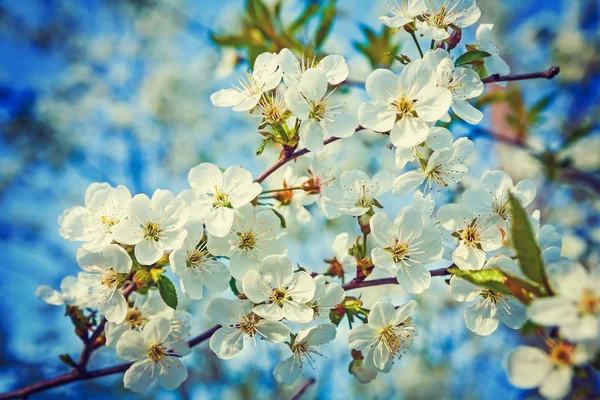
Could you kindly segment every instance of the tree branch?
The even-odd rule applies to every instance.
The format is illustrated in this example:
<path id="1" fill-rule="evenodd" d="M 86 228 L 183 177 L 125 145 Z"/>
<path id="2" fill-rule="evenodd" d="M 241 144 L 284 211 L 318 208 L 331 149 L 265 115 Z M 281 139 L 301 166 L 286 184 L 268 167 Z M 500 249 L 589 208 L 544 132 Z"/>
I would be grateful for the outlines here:
<path id="1" fill-rule="evenodd" d="M 536 79 L 552 79 L 560 73 L 560 67 L 556 66 L 552 66 L 552 67 L 545 71 L 532 73 L 511 75 L 502 76 L 498 74 L 493 74 L 481 80 L 485 84 L 499 82 L 514 81 Z"/>
<path id="2" fill-rule="evenodd" d="M 314 384 L 316 382 L 315 378 L 310 377 L 299 389 L 290 399 L 291 400 L 298 400 L 303 396 L 310 386 Z"/>
<path id="3" fill-rule="evenodd" d="M 343 286 L 343 289 L 347 291 L 350 290 L 375 286 L 386 285 L 392 284 L 393 285 L 398 284 L 398 280 L 394 277 L 392 278 L 385 278 L 366 281 L 362 278 L 355 278 Z M 454 264 L 446 268 L 442 268 L 430 271 L 431 276 L 445 276 L 450 275 L 449 269 L 457 266 Z"/>

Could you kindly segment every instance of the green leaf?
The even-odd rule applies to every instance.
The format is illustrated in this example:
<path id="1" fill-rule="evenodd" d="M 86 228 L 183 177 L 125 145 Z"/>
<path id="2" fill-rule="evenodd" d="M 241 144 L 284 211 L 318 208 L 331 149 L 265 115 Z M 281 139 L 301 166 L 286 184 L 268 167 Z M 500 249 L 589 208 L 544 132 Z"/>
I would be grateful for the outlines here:
<path id="1" fill-rule="evenodd" d="M 73 367 L 71 368 L 76 368 L 77 366 L 76 362 L 72 359 L 70 355 L 66 354 L 61 354 L 60 353 L 59 358 L 62 362 L 68 366 Z"/>
<path id="2" fill-rule="evenodd" d="M 256 155 L 259 156 L 263 153 L 265 148 L 267 144 L 271 142 L 271 139 L 269 138 L 265 139 L 264 139 L 261 144 L 256 151 Z"/>
<path id="3" fill-rule="evenodd" d="M 461 270 L 457 268 L 448 269 L 451 274 L 464 279 L 476 285 L 493 291 L 511 295 L 513 294 L 505 284 L 507 278 L 504 272 L 498 269 L 474 270 Z"/>
<path id="4" fill-rule="evenodd" d="M 483 59 L 491 56 L 491 54 L 487 52 L 479 50 L 472 50 L 468 51 L 460 56 L 458 58 L 455 62 L 456 67 L 472 63 Z"/>
<path id="5" fill-rule="evenodd" d="M 319 49 L 329 34 L 331 30 L 334 19 L 336 15 L 336 5 L 334 0 L 330 0 L 329 4 L 325 8 L 322 14 L 320 23 L 318 28 L 315 34 L 315 47 Z"/>
<path id="6" fill-rule="evenodd" d="M 540 250 L 528 219 L 528 215 L 519 202 L 511 193 L 509 196 L 512 210 L 512 224 L 511 231 L 512 241 L 516 250 L 518 259 L 520 263 L 521 269 L 526 276 L 533 281 L 542 284 L 547 284 L 547 279 Z"/>
<path id="7" fill-rule="evenodd" d="M 313 3 L 306 6 L 300 16 L 289 26 L 288 31 L 289 33 L 293 33 L 304 26 L 309 20 L 319 12 L 321 5 Z"/>
<path id="8" fill-rule="evenodd" d="M 536 333 L 537 330 L 543 327 L 536 324 L 530 320 L 529 320 L 522 326 L 521 331 L 520 331 L 522 335 L 530 335 Z"/>
<path id="9" fill-rule="evenodd" d="M 221 46 L 232 47 L 239 47 L 250 46 L 252 43 L 250 39 L 246 36 L 230 35 L 218 35 L 211 32 L 210 38 L 214 43 Z"/>
<path id="10" fill-rule="evenodd" d="M 173 309 L 177 309 L 178 302 L 177 293 L 175 287 L 169 278 L 163 275 L 160 275 L 157 281 L 160 295 L 163 300 L 167 305 Z"/>
<path id="11" fill-rule="evenodd" d="M 271 209 L 276 215 L 276 216 L 280 219 L 281 227 L 285 229 L 286 227 L 286 221 L 283 215 L 275 209 L 273 209 L 275 208 Z"/>
<path id="12" fill-rule="evenodd" d="M 232 277 L 229 282 L 229 286 L 233 293 L 237 296 L 239 296 L 240 293 L 238 289 L 237 288 L 236 283 L 236 279 Z"/>

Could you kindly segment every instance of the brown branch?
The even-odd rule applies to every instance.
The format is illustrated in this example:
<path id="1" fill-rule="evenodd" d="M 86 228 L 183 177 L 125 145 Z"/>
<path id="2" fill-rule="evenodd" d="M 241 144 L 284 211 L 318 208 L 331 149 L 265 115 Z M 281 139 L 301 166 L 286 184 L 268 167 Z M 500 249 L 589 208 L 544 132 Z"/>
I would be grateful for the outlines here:
<path id="1" fill-rule="evenodd" d="M 310 386 L 314 384 L 316 382 L 315 378 L 310 377 L 299 389 L 290 399 L 291 400 L 298 400 L 303 396 Z"/>
<path id="2" fill-rule="evenodd" d="M 385 278 L 366 281 L 362 278 L 355 278 L 348 283 L 343 285 L 343 289 L 347 291 L 349 290 L 368 287 L 393 284 L 392 285 L 398 284 L 398 280 L 394 277 L 392 278 Z M 446 268 L 442 268 L 430 271 L 431 276 L 445 276 L 450 275 L 449 269 L 457 265 L 453 264 Z"/>
<path id="3" fill-rule="evenodd" d="M 493 74 L 481 80 L 485 84 L 499 82 L 515 81 L 535 79 L 552 79 L 560 73 L 560 67 L 556 66 L 552 66 L 552 67 L 545 71 L 532 73 L 511 75 L 502 76 L 498 74 Z"/>

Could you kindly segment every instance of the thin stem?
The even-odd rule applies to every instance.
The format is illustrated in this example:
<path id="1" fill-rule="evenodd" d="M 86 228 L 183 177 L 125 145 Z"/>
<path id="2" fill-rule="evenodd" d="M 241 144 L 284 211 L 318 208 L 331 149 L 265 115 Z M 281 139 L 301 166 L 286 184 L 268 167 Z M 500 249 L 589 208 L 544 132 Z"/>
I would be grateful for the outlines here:
<path id="1" fill-rule="evenodd" d="M 367 243 L 368 233 L 365 229 L 365 231 L 363 231 L 363 258 L 366 258 L 368 250 L 367 249 Z"/>
<path id="2" fill-rule="evenodd" d="M 484 84 L 497 82 L 512 81 L 535 79 L 543 78 L 544 79 L 552 79 L 560 73 L 560 67 L 556 66 L 552 66 L 552 67 L 545 71 L 532 73 L 512 75 L 501 76 L 498 74 L 494 74 L 481 80 Z"/>
<path id="3" fill-rule="evenodd" d="M 411 30 L 410 33 L 421 57 L 422 59 L 424 56 L 424 54 L 416 36 L 415 32 Z"/>
<path id="4" fill-rule="evenodd" d="M 298 187 L 290 187 L 286 188 L 276 189 L 265 190 L 260 193 L 260 195 L 271 193 L 283 192 L 288 191 L 298 190 L 302 190 L 304 189 L 300 186 L 296 186 Z"/>
<path id="5" fill-rule="evenodd" d="M 435 40 L 432 39 L 430 44 L 430 48 L 432 51 L 435 47 L 435 42 L 436 44 Z"/>
<path id="6" fill-rule="evenodd" d="M 370 287 L 390 284 L 395 285 L 399 283 L 395 277 L 393 278 L 385 278 L 366 281 L 362 278 L 355 278 L 347 284 L 343 285 L 343 289 L 347 291 L 354 289 Z M 446 276 L 450 275 L 449 269 L 457 265 L 453 264 L 446 268 L 442 268 L 430 271 L 431 276 Z"/>
<path id="7" fill-rule="evenodd" d="M 316 379 L 311 377 L 303 384 L 300 388 L 290 399 L 291 400 L 298 400 L 303 396 L 310 386 L 312 386 L 316 381 Z"/>

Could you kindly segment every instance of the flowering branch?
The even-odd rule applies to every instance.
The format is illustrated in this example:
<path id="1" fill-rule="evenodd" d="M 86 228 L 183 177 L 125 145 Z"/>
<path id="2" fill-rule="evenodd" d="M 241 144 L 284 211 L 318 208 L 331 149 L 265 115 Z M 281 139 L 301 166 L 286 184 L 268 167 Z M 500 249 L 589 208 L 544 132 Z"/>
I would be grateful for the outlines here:
<path id="1" fill-rule="evenodd" d="M 561 68 L 557 66 L 553 66 L 546 71 L 533 73 L 510 75 L 502 76 L 498 74 L 493 74 L 481 80 L 485 84 L 499 82 L 515 81 L 535 79 L 552 79 L 559 74 Z"/>

